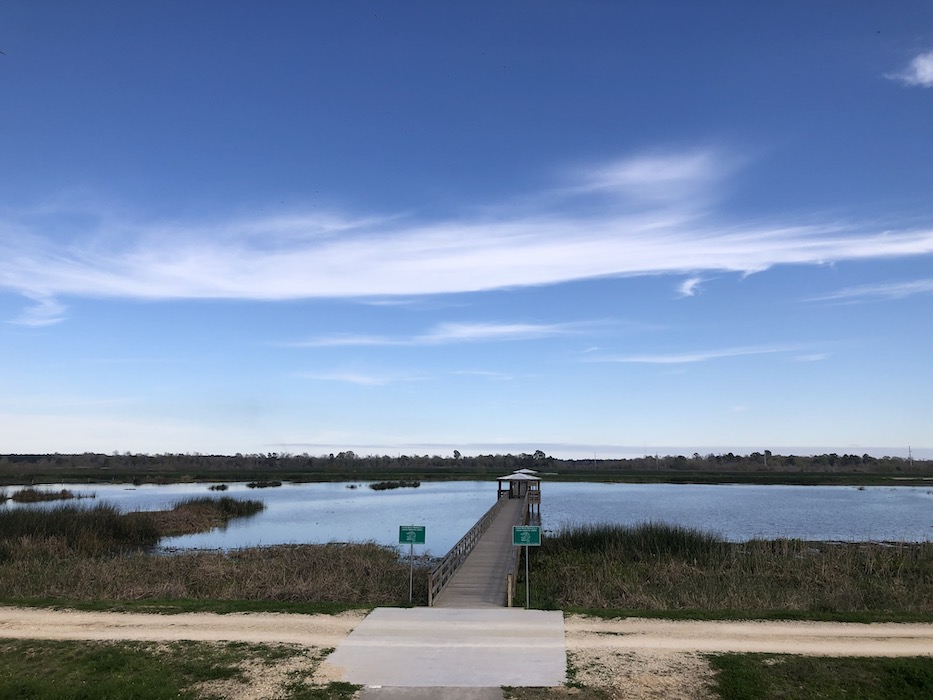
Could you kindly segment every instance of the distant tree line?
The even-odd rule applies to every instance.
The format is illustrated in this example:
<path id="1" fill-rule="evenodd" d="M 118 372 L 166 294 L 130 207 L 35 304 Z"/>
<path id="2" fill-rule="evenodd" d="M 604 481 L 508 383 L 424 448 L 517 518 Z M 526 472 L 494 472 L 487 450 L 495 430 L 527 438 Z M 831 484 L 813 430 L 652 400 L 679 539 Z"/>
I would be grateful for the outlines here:
<path id="1" fill-rule="evenodd" d="M 322 480 L 372 476 L 376 478 L 383 474 L 415 475 L 425 478 L 494 478 L 525 468 L 566 476 L 591 474 L 606 477 L 644 474 L 777 473 L 933 475 L 933 461 L 890 456 L 876 457 L 866 454 L 780 455 L 767 450 L 746 455 L 726 454 L 659 455 L 622 459 L 557 459 L 538 450 L 533 453 L 464 456 L 456 450 L 452 457 L 434 455 L 360 456 L 351 451 L 322 455 L 296 454 L 275 452 L 227 455 L 184 454 L 94 453 L 72 454 L 0 454 L 0 477 L 8 482 L 41 477 L 107 477 L 150 481 L 181 475 L 195 479 L 259 479 L 272 476 L 298 480 Z"/>

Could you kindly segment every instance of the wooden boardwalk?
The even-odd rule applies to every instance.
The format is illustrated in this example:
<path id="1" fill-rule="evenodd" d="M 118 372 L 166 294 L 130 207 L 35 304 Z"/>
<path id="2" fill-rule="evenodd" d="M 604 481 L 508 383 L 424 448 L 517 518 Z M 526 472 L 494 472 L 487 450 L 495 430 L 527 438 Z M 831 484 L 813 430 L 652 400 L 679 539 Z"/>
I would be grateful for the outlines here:
<path id="1" fill-rule="evenodd" d="M 507 579 L 509 562 L 512 552 L 512 526 L 519 524 L 525 499 L 510 499 L 504 503 L 494 519 L 466 559 L 434 602 L 434 607 L 457 608 L 478 608 L 505 607 L 507 602 Z"/>

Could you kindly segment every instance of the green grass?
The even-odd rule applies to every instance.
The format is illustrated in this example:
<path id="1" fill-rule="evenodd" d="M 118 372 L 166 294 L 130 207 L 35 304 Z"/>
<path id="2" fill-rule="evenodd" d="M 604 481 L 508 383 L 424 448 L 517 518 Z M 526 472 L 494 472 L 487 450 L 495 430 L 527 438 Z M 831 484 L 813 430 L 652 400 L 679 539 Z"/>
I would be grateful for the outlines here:
<path id="1" fill-rule="evenodd" d="M 226 681 L 238 684 L 248 680 L 241 669 L 244 665 L 271 667 L 284 660 L 307 654 L 307 649 L 282 645 L 267 646 L 238 643 L 212 643 L 178 642 L 167 644 L 136 642 L 95 642 L 14 640 L 0 642 L 0 700 L 206 700 L 223 697 L 205 690 L 197 684 Z M 309 700 L 313 698 L 350 699 L 359 687 L 344 683 L 334 683 L 324 686 L 309 685 L 308 681 L 322 656 L 316 655 L 298 671 L 293 672 L 278 697 L 284 700 Z"/>
<path id="2" fill-rule="evenodd" d="M 831 658 L 754 654 L 725 654 L 710 657 L 711 664 L 717 671 L 717 690 L 723 700 L 760 700 L 764 699 L 799 700 L 834 699 L 859 700 L 924 700 L 933 697 L 933 657 L 895 658 Z"/>
<path id="3" fill-rule="evenodd" d="M 212 650 L 204 646 L 185 643 L 172 644 L 160 650 L 156 645 L 145 643 L 112 643 L 28 641 L 0 641 L 0 700 L 97 700 L 104 697 L 110 700 L 168 700 L 172 698 L 195 699 L 199 697 L 191 688 L 194 684 L 207 681 L 233 678 L 239 673 L 236 667 L 237 655 L 226 649 Z"/>

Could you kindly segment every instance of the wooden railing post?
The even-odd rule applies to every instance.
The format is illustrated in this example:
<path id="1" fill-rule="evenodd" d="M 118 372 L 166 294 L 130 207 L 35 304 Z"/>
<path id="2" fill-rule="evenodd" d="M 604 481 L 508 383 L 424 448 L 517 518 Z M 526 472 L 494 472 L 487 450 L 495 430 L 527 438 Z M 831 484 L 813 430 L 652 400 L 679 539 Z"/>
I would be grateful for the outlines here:
<path id="1" fill-rule="evenodd" d="M 508 607 L 513 607 L 515 589 L 517 584 L 517 573 L 521 555 L 521 546 L 513 546 L 509 561 L 508 574 L 507 572 Z M 516 522 L 517 525 L 524 525 L 528 524 L 529 518 L 529 510 L 532 499 L 530 490 L 525 495 L 523 504 Z"/>

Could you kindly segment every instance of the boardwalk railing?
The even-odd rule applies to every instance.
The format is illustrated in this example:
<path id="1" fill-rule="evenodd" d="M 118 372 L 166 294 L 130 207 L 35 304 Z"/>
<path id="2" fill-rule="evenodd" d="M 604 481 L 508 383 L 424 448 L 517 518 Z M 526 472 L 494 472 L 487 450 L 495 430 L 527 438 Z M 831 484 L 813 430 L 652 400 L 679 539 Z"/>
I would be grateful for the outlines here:
<path id="1" fill-rule="evenodd" d="M 430 572 L 428 580 L 428 605 L 433 606 L 435 601 L 468 556 L 508 499 L 499 497 L 496 502 L 458 542 L 445 556 L 434 570 Z"/>
<path id="2" fill-rule="evenodd" d="M 509 608 L 513 607 L 514 596 L 518 576 L 517 575 L 522 546 L 513 546 L 509 562 L 507 578 L 507 604 Z M 540 503 L 540 494 L 536 492 L 534 498 L 531 491 L 527 491 L 520 514 L 516 520 L 516 525 L 524 525 L 528 524 L 530 511 L 530 503 L 535 502 Z"/>

